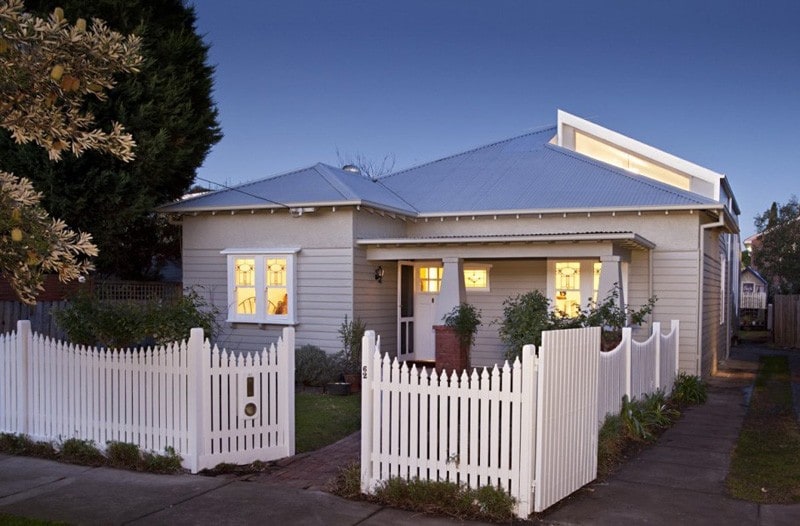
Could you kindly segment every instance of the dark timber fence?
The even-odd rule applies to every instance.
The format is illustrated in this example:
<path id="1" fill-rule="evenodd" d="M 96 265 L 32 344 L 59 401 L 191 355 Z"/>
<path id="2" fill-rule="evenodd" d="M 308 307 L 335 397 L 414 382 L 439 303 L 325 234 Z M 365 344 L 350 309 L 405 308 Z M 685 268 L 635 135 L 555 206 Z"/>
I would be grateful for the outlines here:
<path id="1" fill-rule="evenodd" d="M 774 328 L 773 330 L 774 342 L 777 346 L 784 347 L 791 347 L 800 349 L 800 295 L 776 295 L 774 298 Z"/>
<path id="2" fill-rule="evenodd" d="M 68 304 L 68 300 L 60 299 L 71 294 L 59 289 L 57 284 L 47 283 L 45 292 L 35 306 L 29 306 L 13 299 L 13 294 L 8 291 L 4 294 L 0 294 L 0 335 L 16 330 L 17 320 L 31 320 L 31 330 L 42 335 L 61 340 L 66 339 L 66 334 L 56 324 L 54 312 Z M 98 299 L 103 301 L 142 302 L 154 301 L 175 302 L 181 298 L 183 291 L 181 283 L 165 282 L 144 282 L 113 280 L 91 280 L 83 286 L 92 291 Z"/>

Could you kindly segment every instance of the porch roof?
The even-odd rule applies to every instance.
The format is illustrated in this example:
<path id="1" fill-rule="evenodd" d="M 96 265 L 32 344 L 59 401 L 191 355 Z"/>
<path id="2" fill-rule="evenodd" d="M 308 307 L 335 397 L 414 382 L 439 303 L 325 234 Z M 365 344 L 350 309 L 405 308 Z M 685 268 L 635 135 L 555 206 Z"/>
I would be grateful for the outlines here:
<path id="1" fill-rule="evenodd" d="M 504 258 L 508 257 L 545 256 L 553 255 L 553 249 L 544 251 L 537 247 L 570 246 L 578 257 L 592 254 L 592 247 L 604 246 L 603 250 L 596 251 L 596 255 L 609 254 L 617 250 L 652 250 L 656 244 L 633 232 L 627 231 L 604 232 L 540 233 L 460 236 L 440 236 L 405 238 L 360 239 L 356 241 L 357 245 L 365 247 L 369 250 L 368 259 L 393 259 L 397 257 L 416 257 L 437 247 L 447 253 L 456 251 L 465 257 L 493 257 Z M 480 247 L 489 248 L 488 252 L 474 250 Z M 507 250 L 499 250 L 500 246 L 507 246 Z M 524 246 L 533 250 L 522 250 Z M 582 246 L 579 251 L 577 245 Z"/>

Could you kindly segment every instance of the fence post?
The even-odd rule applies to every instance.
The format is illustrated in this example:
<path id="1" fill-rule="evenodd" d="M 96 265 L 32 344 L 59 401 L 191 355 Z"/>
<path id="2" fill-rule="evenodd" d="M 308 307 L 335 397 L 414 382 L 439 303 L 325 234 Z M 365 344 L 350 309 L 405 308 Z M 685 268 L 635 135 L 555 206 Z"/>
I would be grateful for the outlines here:
<path id="1" fill-rule="evenodd" d="M 283 415 L 279 424 L 279 428 L 285 430 L 286 450 L 286 456 L 293 456 L 295 452 L 295 331 L 293 327 L 287 327 L 282 330 L 282 339 L 278 347 L 278 357 L 279 363 L 284 362 L 279 374 L 279 378 L 285 378 L 286 387 L 278 391 L 278 399 L 279 415 Z"/>
<path id="2" fill-rule="evenodd" d="M 629 326 L 622 329 L 622 340 L 624 357 L 625 379 L 625 394 L 630 401 L 632 397 L 632 373 L 631 350 L 632 330 Z"/>
<path id="3" fill-rule="evenodd" d="M 520 425 L 520 486 L 517 490 L 518 503 L 517 516 L 526 517 L 533 511 L 533 493 L 535 485 L 536 445 L 536 436 L 535 429 L 537 418 L 537 410 L 536 397 L 538 385 L 537 378 L 537 364 L 536 347 L 530 344 L 523 346 L 522 352 L 521 412 Z"/>
<path id="4" fill-rule="evenodd" d="M 366 330 L 362 339 L 361 390 L 361 473 L 360 477 L 361 489 L 362 493 L 370 493 L 373 475 L 371 459 L 372 455 L 373 405 L 374 376 L 376 373 L 373 369 L 376 338 L 375 330 Z"/>
<path id="5" fill-rule="evenodd" d="M 675 345 L 674 354 L 675 370 L 674 372 L 676 377 L 680 370 L 679 363 L 680 336 L 680 325 L 679 320 L 671 320 L 671 328 L 675 333 Z M 674 385 L 674 379 L 673 382 Z"/>
<path id="6" fill-rule="evenodd" d="M 203 349 L 204 345 L 204 333 L 202 328 L 193 328 L 190 332 L 190 336 L 187 346 L 187 356 L 188 374 L 187 383 L 188 399 L 187 418 L 188 450 L 187 467 L 193 473 L 197 473 L 199 469 L 199 462 L 205 442 L 204 435 L 206 431 L 203 427 L 203 405 L 208 402 L 203 396 L 203 385 L 206 380 L 203 373 L 204 361 L 208 361 L 208 356 L 204 356 Z"/>
<path id="7" fill-rule="evenodd" d="M 32 383 L 30 378 L 32 373 L 29 366 L 32 341 L 31 325 L 29 320 L 19 320 L 17 323 L 17 343 L 16 347 L 17 357 L 17 408 L 16 429 L 18 433 L 28 435 L 30 428 L 30 416 L 29 409 Z"/>
<path id="8" fill-rule="evenodd" d="M 655 390 L 658 390 L 661 386 L 661 326 L 660 322 L 653 322 L 652 327 L 652 332 L 655 338 Z"/>

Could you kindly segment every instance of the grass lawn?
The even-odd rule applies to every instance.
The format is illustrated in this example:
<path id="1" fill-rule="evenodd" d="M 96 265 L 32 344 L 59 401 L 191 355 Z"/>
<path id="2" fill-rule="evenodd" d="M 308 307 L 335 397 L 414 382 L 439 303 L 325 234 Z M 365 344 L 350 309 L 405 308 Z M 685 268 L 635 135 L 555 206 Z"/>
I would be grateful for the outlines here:
<path id="1" fill-rule="evenodd" d="M 347 436 L 360 429 L 360 395 L 338 396 L 323 394 L 300 392 L 296 394 L 295 412 L 296 424 L 295 430 L 296 436 L 296 453 L 313 451 Z"/>
<path id="2" fill-rule="evenodd" d="M 758 503 L 800 503 L 800 427 L 793 413 L 789 363 L 786 356 L 763 356 L 761 360 L 759 372 L 746 418 L 735 449 L 727 482 L 729 491 L 734 497 Z"/>

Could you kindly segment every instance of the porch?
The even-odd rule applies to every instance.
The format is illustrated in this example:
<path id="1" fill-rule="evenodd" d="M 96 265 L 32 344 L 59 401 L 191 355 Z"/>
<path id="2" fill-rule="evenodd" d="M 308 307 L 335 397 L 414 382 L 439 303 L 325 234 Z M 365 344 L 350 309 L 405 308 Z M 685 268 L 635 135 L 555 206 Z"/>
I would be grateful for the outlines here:
<path id="1" fill-rule="evenodd" d="M 604 300 L 616 284 L 621 287 L 623 302 L 644 302 L 653 294 L 650 255 L 656 244 L 633 232 L 585 232 L 500 236 L 463 236 L 358 240 L 357 244 L 365 249 L 368 262 L 397 268 L 396 356 L 402 361 L 434 362 L 436 358 L 435 326 L 442 324 L 443 317 L 461 303 L 468 302 L 481 311 L 483 324 L 479 328 L 470 358 L 472 366 L 488 366 L 502 362 L 505 350 L 493 321 L 503 319 L 503 301 L 520 293 L 539 290 L 550 298 L 553 308 L 572 314 L 592 301 Z"/>

